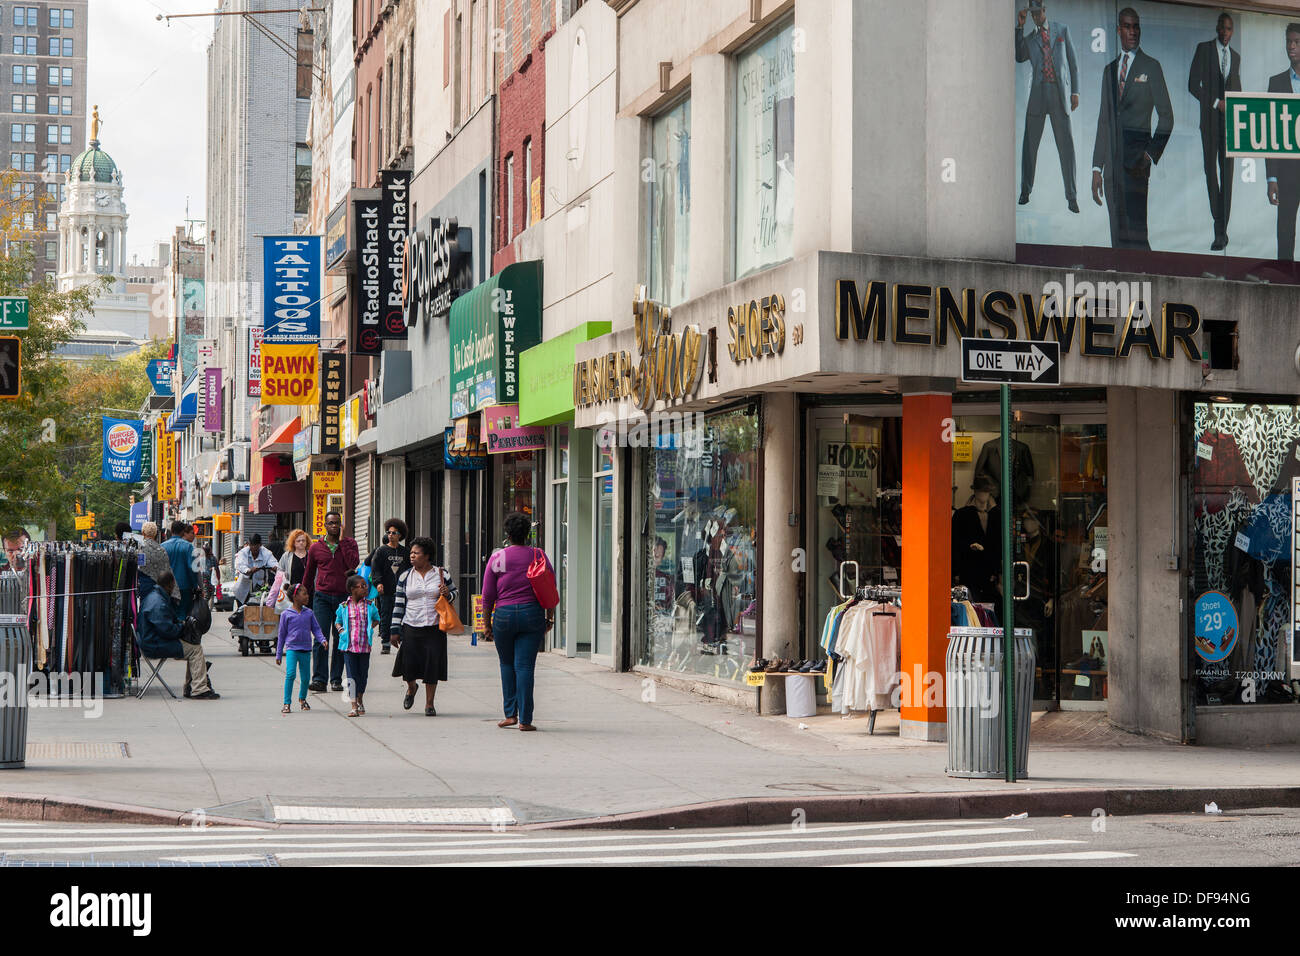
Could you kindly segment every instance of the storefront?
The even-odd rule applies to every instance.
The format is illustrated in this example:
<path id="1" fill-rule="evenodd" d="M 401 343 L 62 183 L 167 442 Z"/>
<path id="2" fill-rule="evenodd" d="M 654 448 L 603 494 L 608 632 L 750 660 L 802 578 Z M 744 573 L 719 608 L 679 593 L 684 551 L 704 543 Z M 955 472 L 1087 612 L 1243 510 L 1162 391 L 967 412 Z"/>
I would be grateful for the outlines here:
<path id="1" fill-rule="evenodd" d="M 544 442 L 526 442 L 487 448 L 492 435 L 518 430 L 520 354 L 539 343 L 541 323 L 541 261 L 515 262 L 458 298 L 451 304 L 449 405 L 452 439 L 450 453 L 477 456 L 479 443 L 487 452 L 485 468 L 457 469 L 451 504 L 457 518 L 447 526 L 462 528 L 460 571 L 472 594 L 479 591 L 485 557 L 503 542 L 502 520 L 511 511 L 522 511 L 534 520 L 535 541 L 546 541 L 538 490 L 544 473 Z"/>
<path id="2" fill-rule="evenodd" d="M 573 368 L 576 344 L 610 333 L 610 321 L 584 323 L 520 354 L 520 424 L 546 428 L 545 471 L 537 496 L 546 515 L 545 533 L 539 540 L 554 561 L 560 600 L 548 649 L 572 656 L 611 657 L 612 562 L 595 559 L 610 547 L 608 521 L 612 491 L 610 468 L 602 469 L 598 481 L 594 467 L 597 460 L 608 462 L 608 454 L 597 455 L 594 430 L 574 428 Z"/>
<path id="3" fill-rule="evenodd" d="M 575 426 L 608 430 L 610 503 L 595 495 L 598 528 L 609 512 L 611 552 L 595 559 L 613 572 L 611 656 L 647 673 L 688 679 L 704 692 L 756 704 L 742 677 L 755 658 L 820 658 L 827 615 L 868 584 L 896 591 L 901 675 L 942 674 L 955 587 L 966 588 L 979 621 L 997 620 L 1003 587 L 999 525 L 1002 507 L 1012 508 L 1017 624 L 1036 631 L 1036 708 L 1105 710 L 1118 725 L 1187 740 L 1221 739 L 1231 693 L 1250 697 L 1258 713 L 1293 707 L 1284 688 L 1293 675 L 1290 536 L 1262 531 L 1292 509 L 1288 441 L 1300 437 L 1294 401 L 1252 404 L 1232 389 L 1295 389 L 1297 367 L 1266 330 L 1287 307 L 1280 290 L 1205 281 L 1106 274 L 1107 283 L 1016 265 L 822 253 L 790 262 L 667 311 L 637 305 L 631 325 L 575 348 Z M 1001 455 L 996 393 L 958 383 L 962 337 L 1054 339 L 1063 346 L 1060 388 L 1013 388 L 1012 502 L 999 502 Z M 1206 590 L 1225 594 L 1238 620 L 1234 647 L 1211 635 L 1225 666 L 1195 665 L 1193 604 Z M 904 736 L 943 739 L 943 701 L 909 696 L 905 680 L 901 698 Z M 1300 735 L 1300 709 L 1258 718 L 1240 739 L 1289 739 Z M 1195 463 L 1221 463 L 1197 480 Z M 1221 389 L 1236 400 L 1211 401 Z"/>

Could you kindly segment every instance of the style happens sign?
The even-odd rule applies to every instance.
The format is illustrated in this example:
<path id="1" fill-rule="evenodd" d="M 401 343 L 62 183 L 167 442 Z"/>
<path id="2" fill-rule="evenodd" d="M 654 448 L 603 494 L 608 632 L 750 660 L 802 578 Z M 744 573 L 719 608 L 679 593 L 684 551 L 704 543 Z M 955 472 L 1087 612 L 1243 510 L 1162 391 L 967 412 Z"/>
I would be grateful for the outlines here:
<path id="1" fill-rule="evenodd" d="M 402 299 L 407 326 L 414 326 L 422 319 L 427 322 L 448 315 L 454 300 L 473 286 L 472 249 L 472 230 L 460 227 L 457 219 L 440 219 L 431 217 L 407 238 L 404 268 Z"/>
<path id="2" fill-rule="evenodd" d="M 268 344 L 302 345 L 319 343 L 322 258 L 322 241 L 320 236 L 268 236 L 263 239 L 264 269 L 263 341 Z"/>

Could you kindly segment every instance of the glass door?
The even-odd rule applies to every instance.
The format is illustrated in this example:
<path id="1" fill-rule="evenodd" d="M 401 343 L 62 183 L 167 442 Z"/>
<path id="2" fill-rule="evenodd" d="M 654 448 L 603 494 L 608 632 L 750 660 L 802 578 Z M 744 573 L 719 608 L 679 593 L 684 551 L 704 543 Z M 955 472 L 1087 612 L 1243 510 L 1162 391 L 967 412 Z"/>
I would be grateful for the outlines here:
<path id="1" fill-rule="evenodd" d="M 598 443 L 595 451 L 596 463 L 593 478 L 593 499 L 596 506 L 593 524 L 596 596 L 594 611 L 592 656 L 612 656 L 613 642 L 612 608 L 613 604 L 613 545 L 614 527 L 613 456 L 611 448 L 603 447 Z"/>
<path id="2" fill-rule="evenodd" d="M 568 501 L 569 450 L 569 431 L 567 426 L 559 426 L 554 429 L 553 447 L 555 451 L 553 458 L 554 476 L 552 480 L 552 525 L 554 534 L 552 559 L 555 565 L 560 603 L 556 610 L 554 627 L 551 632 L 551 650 L 562 650 L 566 649 L 567 619 L 570 602 L 567 595 L 569 518 Z"/>

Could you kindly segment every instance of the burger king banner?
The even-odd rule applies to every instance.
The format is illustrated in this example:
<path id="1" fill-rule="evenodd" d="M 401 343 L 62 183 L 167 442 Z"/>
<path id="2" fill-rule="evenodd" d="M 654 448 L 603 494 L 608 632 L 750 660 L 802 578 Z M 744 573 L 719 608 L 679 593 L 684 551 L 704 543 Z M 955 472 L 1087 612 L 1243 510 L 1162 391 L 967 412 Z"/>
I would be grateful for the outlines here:
<path id="1" fill-rule="evenodd" d="M 305 405 L 317 403 L 319 391 L 318 345 L 314 344 L 272 344 L 264 340 L 261 351 L 261 405 Z"/>
<path id="2" fill-rule="evenodd" d="M 141 455 L 143 439 L 143 429 L 140 421 L 102 417 L 102 432 L 103 444 L 102 479 L 133 484 L 141 479 Z"/>

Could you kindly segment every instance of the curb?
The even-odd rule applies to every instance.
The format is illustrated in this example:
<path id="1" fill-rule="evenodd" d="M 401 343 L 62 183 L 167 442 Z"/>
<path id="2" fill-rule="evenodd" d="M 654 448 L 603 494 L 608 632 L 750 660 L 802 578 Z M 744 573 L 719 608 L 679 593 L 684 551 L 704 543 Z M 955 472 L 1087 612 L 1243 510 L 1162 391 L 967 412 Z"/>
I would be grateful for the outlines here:
<path id="1" fill-rule="evenodd" d="M 593 829 L 684 829 L 784 825 L 803 813 L 803 822 L 812 824 L 973 818 L 994 819 L 1027 812 L 1031 818 L 1068 815 L 1086 817 L 1101 809 L 1107 816 L 1202 812 L 1206 803 L 1217 802 L 1226 815 L 1236 810 L 1267 807 L 1300 807 L 1300 786 L 1292 787 L 1182 788 L 1071 788 L 1034 790 L 808 796 L 803 798 L 769 797 L 731 799 L 648 811 L 516 824 L 510 831 Z M 201 814 L 128 804 L 0 792 L 0 820 L 194 827 Z M 285 824 L 202 814 L 203 824 L 267 830 L 331 829 L 337 825 Z M 415 831 L 479 832 L 488 826 L 402 825 Z"/>

